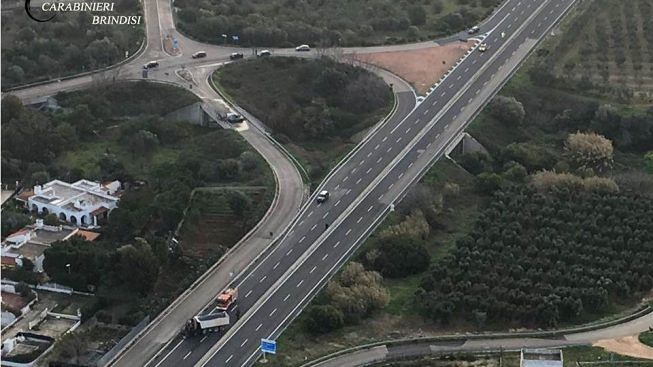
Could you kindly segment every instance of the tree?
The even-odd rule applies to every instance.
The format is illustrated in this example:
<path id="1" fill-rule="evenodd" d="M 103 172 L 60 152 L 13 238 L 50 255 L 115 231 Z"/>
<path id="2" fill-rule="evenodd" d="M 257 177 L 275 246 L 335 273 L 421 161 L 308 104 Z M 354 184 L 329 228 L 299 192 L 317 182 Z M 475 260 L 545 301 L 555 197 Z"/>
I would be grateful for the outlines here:
<path id="1" fill-rule="evenodd" d="M 98 165 L 100 169 L 100 173 L 103 179 L 107 179 L 109 180 L 118 178 L 118 179 L 122 178 L 126 174 L 124 165 L 122 163 L 115 155 L 111 154 L 106 154 L 99 160 Z"/>
<path id="2" fill-rule="evenodd" d="M 500 121 L 515 126 L 521 124 L 525 116 L 525 111 L 521 102 L 517 101 L 514 97 L 510 97 L 499 95 L 493 99 L 488 108 L 490 114 Z"/>
<path id="3" fill-rule="evenodd" d="M 87 54 L 94 60 L 94 66 L 101 66 L 110 65 L 120 58 L 120 53 L 118 49 L 114 43 L 106 37 L 105 38 L 91 42 L 86 49 Z"/>
<path id="4" fill-rule="evenodd" d="M 458 160 L 458 163 L 466 170 L 472 174 L 477 175 L 483 172 L 488 171 L 492 169 L 492 158 L 486 154 L 482 152 L 475 152 L 464 153 Z"/>
<path id="5" fill-rule="evenodd" d="M 29 185 L 42 185 L 50 181 L 50 176 L 48 172 L 46 171 L 38 171 L 32 173 L 28 181 Z"/>
<path id="6" fill-rule="evenodd" d="M 644 158 L 645 164 L 645 168 L 648 173 L 653 174 L 653 151 L 651 151 L 647 153 Z"/>
<path id="7" fill-rule="evenodd" d="M 415 5 L 410 7 L 407 9 L 409 19 L 412 25 L 420 26 L 426 23 L 426 12 L 424 8 L 419 5 Z"/>
<path id="8" fill-rule="evenodd" d="M 350 262 L 342 271 L 338 277 L 328 283 L 325 294 L 330 304 L 340 310 L 348 322 L 356 322 L 365 317 L 375 310 L 383 308 L 389 300 L 389 295 L 386 289 L 381 284 L 382 278 L 379 273 L 372 271 L 366 271 L 362 264 L 355 262 Z"/>
<path id="9" fill-rule="evenodd" d="M 87 104 L 81 104 L 76 106 L 64 116 L 64 120 L 74 127 L 79 135 L 88 137 L 94 135 L 96 129 L 101 126 L 102 122 L 95 117 Z"/>
<path id="10" fill-rule="evenodd" d="M 480 329 L 484 328 L 487 320 L 487 312 L 476 310 L 474 310 L 473 313 L 475 322 L 476 322 L 478 328 Z"/>
<path id="11" fill-rule="evenodd" d="M 247 213 L 251 210 L 252 204 L 250 198 L 240 191 L 236 190 L 229 190 L 226 194 L 227 201 L 231 210 L 236 214 L 239 218 L 244 219 L 245 213 Z"/>
<path id="12" fill-rule="evenodd" d="M 33 262 L 30 259 L 26 258 L 22 258 L 22 266 L 23 270 L 28 271 L 33 271 L 35 266 Z"/>
<path id="13" fill-rule="evenodd" d="M 218 164 L 217 168 L 218 172 L 218 176 L 220 180 L 234 180 L 238 177 L 239 173 L 239 164 L 238 160 L 229 158 L 230 159 L 226 159 L 218 160 Z"/>
<path id="14" fill-rule="evenodd" d="M 21 101 L 17 96 L 13 95 L 7 95 L 2 99 L 1 106 L 1 123 L 9 122 L 12 119 L 20 117 L 24 110 L 24 107 Z"/>
<path id="15" fill-rule="evenodd" d="M 413 208 L 407 216 L 399 223 L 388 227 L 381 231 L 380 236 L 382 238 L 397 236 L 407 236 L 418 239 L 425 239 L 429 234 L 432 226 L 436 226 L 432 222 L 442 210 L 442 196 L 438 194 L 436 198 L 430 197 L 419 203 L 412 201 L 402 202 L 400 209 L 398 211 L 402 214 L 410 208 Z M 414 188 L 414 190 L 420 192 L 422 188 L 429 189 L 425 185 Z M 414 198 L 419 196 L 410 196 Z M 416 204 L 411 206 L 411 203 Z M 426 216 L 423 211 L 426 211 Z"/>
<path id="16" fill-rule="evenodd" d="M 45 271 L 55 282 L 70 286 L 78 290 L 87 291 L 89 285 L 96 286 L 100 284 L 101 280 L 105 273 L 105 267 L 109 261 L 107 253 L 103 248 L 95 246 L 91 243 L 80 236 L 74 236 L 68 240 L 55 242 L 44 253 L 45 257 L 43 265 Z"/>
<path id="17" fill-rule="evenodd" d="M 59 220 L 56 214 L 53 213 L 47 214 L 44 219 L 44 224 L 52 226 L 56 226 L 59 225 Z"/>
<path id="18" fill-rule="evenodd" d="M 8 68 L 4 74 L 8 79 L 15 83 L 19 83 L 23 81 L 25 76 L 25 71 L 20 66 L 16 65 L 13 65 Z"/>
<path id="19" fill-rule="evenodd" d="M 443 6 L 442 0 L 434 0 L 432 3 L 431 7 L 433 12 L 436 14 L 437 14 L 441 13 L 444 9 L 444 4 Z"/>
<path id="20" fill-rule="evenodd" d="M 502 175 L 506 179 L 518 183 L 523 183 L 528 175 L 526 168 L 522 165 L 518 163 L 513 162 L 513 164 L 510 164 L 508 169 L 505 170 Z"/>
<path id="21" fill-rule="evenodd" d="M 312 306 L 307 310 L 306 327 L 311 333 L 318 334 L 327 333 L 338 329 L 344 326 L 344 316 L 341 310 L 331 305 L 315 305 L 317 306 Z"/>
<path id="22" fill-rule="evenodd" d="M 555 162 L 555 157 L 546 147 L 528 142 L 518 142 L 510 144 L 501 150 L 501 159 L 505 162 L 514 161 L 524 166 L 528 170 L 532 171 L 536 170 L 549 169 Z"/>
<path id="23" fill-rule="evenodd" d="M 585 133 L 577 132 L 568 136 L 565 145 L 565 151 L 571 162 L 575 164 L 577 168 L 586 168 L 598 170 L 600 172 L 607 170 L 612 166 L 613 160 L 613 147 L 611 141 L 600 135 L 593 133 Z"/>
<path id="24" fill-rule="evenodd" d="M 365 262 L 373 269 L 380 272 L 383 276 L 391 278 L 397 278 L 420 273 L 424 271 L 428 268 L 430 261 L 430 257 L 428 252 L 423 244 L 420 240 L 404 235 L 386 237 L 379 240 L 372 249 L 364 254 Z"/>
<path id="25" fill-rule="evenodd" d="M 3 238 L 8 235 L 17 230 L 31 223 L 32 223 L 32 219 L 29 215 L 22 213 L 3 209 L 1 220 L 2 226 L 1 233 Z"/>
<path id="26" fill-rule="evenodd" d="M 348 78 L 346 74 L 333 67 L 326 67 L 314 82 L 314 89 L 317 94 L 322 96 L 329 97 L 338 96 L 340 91 L 344 89 L 347 84 Z"/>
<path id="27" fill-rule="evenodd" d="M 122 246 L 117 250 L 118 258 L 118 262 L 115 271 L 116 276 L 128 288 L 138 292 L 143 295 L 150 291 L 154 286 L 159 274 L 159 264 L 148 242 L 141 238 L 136 237 L 132 244 Z"/>
<path id="28" fill-rule="evenodd" d="M 79 332 L 71 332 L 65 334 L 56 344 L 54 354 L 72 363 L 78 364 L 82 362 L 83 357 L 87 354 L 87 350 L 91 339 L 84 333 Z"/>
<path id="29" fill-rule="evenodd" d="M 129 139 L 129 144 L 130 148 L 134 154 L 141 155 L 148 155 L 152 153 L 155 148 L 159 145 L 159 140 L 156 134 L 146 130 L 140 130 Z"/>
<path id="30" fill-rule="evenodd" d="M 259 163 L 259 159 L 255 152 L 250 151 L 246 151 L 241 154 L 239 158 L 241 169 L 244 171 L 249 171 L 254 170 L 258 167 Z"/>
<path id="31" fill-rule="evenodd" d="M 502 187 L 503 182 L 503 178 L 499 175 L 495 173 L 489 173 L 485 172 L 477 175 L 476 186 L 477 190 L 482 193 L 490 194 Z"/>

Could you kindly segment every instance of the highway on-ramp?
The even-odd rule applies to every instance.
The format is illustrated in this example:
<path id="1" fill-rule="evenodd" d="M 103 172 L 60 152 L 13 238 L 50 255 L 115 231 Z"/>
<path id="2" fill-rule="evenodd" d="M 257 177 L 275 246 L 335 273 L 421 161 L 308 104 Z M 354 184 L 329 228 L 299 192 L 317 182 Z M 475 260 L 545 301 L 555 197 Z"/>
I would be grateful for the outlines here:
<path id="1" fill-rule="evenodd" d="M 649 309 L 642 315 L 639 311 L 634 319 L 615 320 L 616 324 L 610 322 L 595 329 L 583 331 L 561 330 L 552 335 L 547 336 L 547 332 L 542 332 L 538 337 L 539 332 L 514 333 L 510 334 L 506 333 L 491 335 L 477 335 L 473 337 L 458 335 L 440 336 L 438 340 L 427 338 L 418 338 L 364 347 L 353 348 L 348 352 L 339 353 L 306 363 L 301 367 L 344 367 L 367 366 L 376 363 L 398 360 L 415 359 L 421 357 L 454 353 L 466 353 L 510 351 L 515 351 L 525 348 L 553 348 L 592 344 L 601 340 L 612 339 L 635 335 L 648 330 L 653 326 L 653 312 Z"/>
<path id="2" fill-rule="evenodd" d="M 276 338 L 281 332 L 369 234 L 413 182 L 420 177 L 511 75 L 549 30 L 573 4 L 574 0 L 508 0 L 497 12 L 497 25 L 485 35 L 486 52 L 472 50 L 422 103 L 416 106 L 406 118 L 382 125 L 326 179 L 322 186 L 330 191 L 332 197 L 324 204 L 309 202 L 295 220 L 287 236 L 239 282 L 241 320 L 221 338 L 217 333 L 176 342 L 151 362 L 149 366 L 239 366 L 253 364 L 261 338 Z"/>
<path id="3" fill-rule="evenodd" d="M 276 338 L 312 297 L 337 270 L 387 213 L 409 186 L 440 156 L 445 148 L 510 76 L 512 72 L 575 0 L 508 0 L 484 23 L 482 33 L 489 32 L 485 41 L 489 46 L 488 52 L 473 51 L 442 81 L 423 102 L 414 108 L 414 94 L 399 92 L 398 97 L 411 112 L 401 111 L 367 138 L 322 185 L 331 192 L 331 199 L 320 206 L 311 201 L 294 221 L 294 225 L 285 238 L 239 281 L 240 295 L 239 306 L 244 314 L 241 321 L 222 338 L 215 333 L 204 337 L 184 340 L 178 337 L 154 359 L 149 359 L 149 351 L 161 347 L 176 332 L 170 328 L 183 325 L 183 316 L 190 316 L 201 300 L 184 301 L 184 312 L 176 314 L 175 322 L 167 322 L 164 334 L 151 332 L 137 342 L 115 365 L 184 366 L 200 365 L 215 366 L 237 366 L 252 364 L 262 337 Z M 151 78 L 175 82 L 175 71 L 182 66 L 192 68 L 227 59 L 230 49 L 204 45 L 180 37 L 181 56 L 168 56 L 150 33 L 159 35 L 174 31 L 170 13 L 162 20 L 158 14 L 170 9 L 168 2 L 145 0 L 148 35 L 148 48 L 139 58 L 115 71 L 117 78 L 140 78 L 142 63 L 150 58 L 160 58 L 160 69 L 151 72 Z M 16 91 L 25 100 L 90 85 L 94 82 L 82 78 Z M 205 46 L 210 57 L 203 60 L 190 60 L 189 55 L 197 48 Z M 204 297 L 210 297 L 218 287 L 204 284 L 208 287 Z M 275 50 L 275 54 L 291 54 L 293 50 Z M 280 222 L 287 222 L 292 214 L 286 213 Z M 225 284 L 223 273 L 218 283 Z M 151 10 L 157 8 L 155 18 Z M 151 26 L 154 18 L 157 25 Z"/>

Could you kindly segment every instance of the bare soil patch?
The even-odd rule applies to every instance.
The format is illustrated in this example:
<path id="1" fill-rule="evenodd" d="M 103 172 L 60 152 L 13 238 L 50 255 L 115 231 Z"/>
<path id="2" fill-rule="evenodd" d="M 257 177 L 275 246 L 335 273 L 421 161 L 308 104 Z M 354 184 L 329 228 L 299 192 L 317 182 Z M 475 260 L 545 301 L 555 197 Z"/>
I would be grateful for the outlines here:
<path id="1" fill-rule="evenodd" d="M 611 352 L 614 352 L 623 355 L 634 357 L 636 358 L 653 359 L 653 348 L 643 344 L 639 341 L 637 336 L 628 336 L 623 338 L 604 340 L 602 340 L 594 344 L 594 346 L 601 347 Z"/>
<path id="2" fill-rule="evenodd" d="M 2 292 L 1 296 L 2 300 L 2 302 L 15 309 L 18 310 L 22 309 L 29 302 L 26 298 L 16 294 L 6 292 Z"/>
<path id="3" fill-rule="evenodd" d="M 454 65 L 456 61 L 462 57 L 469 48 L 473 45 L 472 40 L 468 42 L 456 42 L 434 47 L 402 51 L 383 52 L 364 54 L 352 54 L 354 60 L 383 68 L 399 76 L 411 84 L 416 89 L 419 94 L 424 94 Z"/>

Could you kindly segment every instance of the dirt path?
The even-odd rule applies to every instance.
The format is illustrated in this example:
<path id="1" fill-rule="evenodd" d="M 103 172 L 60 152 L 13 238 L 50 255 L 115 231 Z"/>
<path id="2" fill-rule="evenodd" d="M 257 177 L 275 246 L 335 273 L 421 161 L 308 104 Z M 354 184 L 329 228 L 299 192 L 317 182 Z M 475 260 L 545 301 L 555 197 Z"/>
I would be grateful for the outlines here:
<path id="1" fill-rule="evenodd" d="M 615 339 L 601 340 L 595 343 L 594 346 L 601 347 L 608 351 L 637 358 L 652 359 L 653 361 L 653 348 L 640 343 L 637 336 L 628 336 Z"/>
<path id="2" fill-rule="evenodd" d="M 419 94 L 423 94 L 444 75 L 447 71 L 474 44 L 471 42 L 456 42 L 434 47 L 402 51 L 382 52 L 351 55 L 354 60 L 377 66 L 387 70 L 399 76 L 411 84 Z"/>

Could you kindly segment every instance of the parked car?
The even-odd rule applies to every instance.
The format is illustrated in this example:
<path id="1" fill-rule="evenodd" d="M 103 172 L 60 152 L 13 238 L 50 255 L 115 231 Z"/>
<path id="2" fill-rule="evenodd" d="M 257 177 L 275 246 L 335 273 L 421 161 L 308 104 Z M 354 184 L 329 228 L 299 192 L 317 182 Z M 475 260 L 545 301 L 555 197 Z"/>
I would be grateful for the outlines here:
<path id="1" fill-rule="evenodd" d="M 489 46 L 485 43 L 481 43 L 478 48 L 478 49 L 480 52 L 484 52 L 487 51 L 488 47 Z"/>
<path id="2" fill-rule="evenodd" d="M 296 47 L 295 50 L 298 52 L 305 52 L 310 51 L 310 46 L 305 44 L 303 44 L 301 45 Z"/>
<path id="3" fill-rule="evenodd" d="M 238 123 L 243 121 L 244 119 L 245 118 L 241 115 L 236 113 L 228 113 L 227 116 L 227 121 L 230 123 Z"/>
<path id="4" fill-rule="evenodd" d="M 192 59 L 203 58 L 207 56 L 207 53 L 204 51 L 198 51 L 191 55 Z"/>
<path id="5" fill-rule="evenodd" d="M 259 52 L 257 56 L 260 57 L 267 57 L 271 56 L 271 52 L 270 51 L 266 49 L 267 50 L 263 50 Z"/>
<path id="6" fill-rule="evenodd" d="M 235 52 L 231 54 L 230 57 L 231 60 L 242 59 L 244 56 L 244 54 L 239 52 Z"/>
<path id="7" fill-rule="evenodd" d="M 468 30 L 468 34 L 475 34 L 479 32 L 480 31 L 480 27 L 478 26 L 474 26 Z"/>
<path id="8" fill-rule="evenodd" d="M 158 67 L 159 65 L 158 61 L 150 61 L 143 65 L 143 69 L 150 69 Z"/>
<path id="9" fill-rule="evenodd" d="M 316 199 L 317 203 L 322 203 L 328 200 L 329 196 L 329 192 L 327 190 L 323 190 L 317 195 Z"/>

